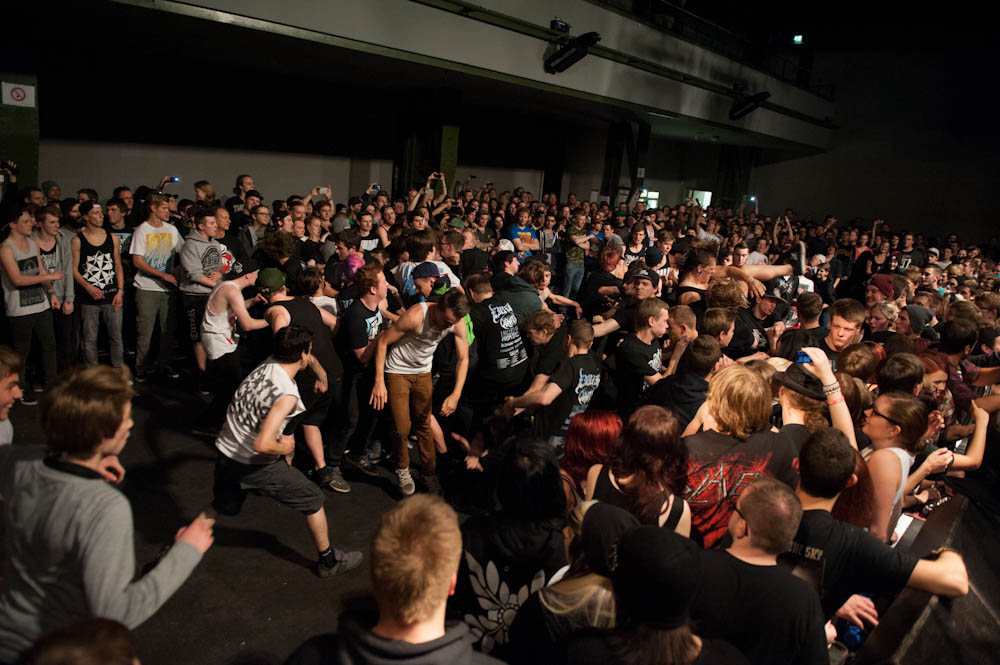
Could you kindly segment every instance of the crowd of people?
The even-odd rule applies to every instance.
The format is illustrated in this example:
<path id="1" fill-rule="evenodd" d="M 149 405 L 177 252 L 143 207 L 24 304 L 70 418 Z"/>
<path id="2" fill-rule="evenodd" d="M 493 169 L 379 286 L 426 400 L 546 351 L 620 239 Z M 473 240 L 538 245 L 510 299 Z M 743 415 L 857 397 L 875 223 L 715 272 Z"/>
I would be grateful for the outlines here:
<path id="1" fill-rule="evenodd" d="M 0 474 L 6 556 L 0 596 L 0 662 L 48 663 L 69 649 L 113 649 L 105 662 L 133 662 L 129 631 L 153 614 L 185 580 L 211 545 L 214 521 L 238 516 L 250 491 L 300 511 L 317 550 L 316 575 L 330 578 L 360 566 L 364 554 L 335 548 L 325 509 L 328 491 L 347 494 L 358 479 L 389 479 L 402 501 L 382 517 L 368 555 L 375 607 L 344 613 L 335 634 L 317 636 L 290 656 L 288 663 L 488 662 L 645 663 L 826 663 L 834 640 L 855 650 L 878 619 L 878 608 L 907 586 L 951 597 L 967 594 L 968 578 L 961 554 L 946 548 L 923 560 L 895 546 L 906 512 L 928 512 L 952 495 L 944 479 L 981 466 L 1000 379 L 998 248 L 960 244 L 956 235 L 930 239 L 886 223 L 762 215 L 746 201 L 731 209 L 684 203 L 652 210 L 635 197 L 615 205 L 466 183 L 450 187 L 441 172 L 394 196 L 377 184 L 339 204 L 329 186 L 267 202 L 250 175 L 240 175 L 224 203 L 206 180 L 195 183 L 195 199 L 180 198 L 170 177 L 153 187 L 118 187 L 107 200 L 88 188 L 66 199 L 55 182 L 21 188 L 10 161 L 2 201 L 0 260 L 9 347 L 0 347 L 0 445 Z M 118 459 L 131 430 L 131 397 L 148 382 L 179 382 L 203 393 L 205 406 L 190 428 L 214 441 L 213 499 L 148 573 L 136 580 L 129 503 L 113 485 L 126 475 Z M 46 446 L 19 440 L 8 414 L 16 400 L 38 406 Z"/>

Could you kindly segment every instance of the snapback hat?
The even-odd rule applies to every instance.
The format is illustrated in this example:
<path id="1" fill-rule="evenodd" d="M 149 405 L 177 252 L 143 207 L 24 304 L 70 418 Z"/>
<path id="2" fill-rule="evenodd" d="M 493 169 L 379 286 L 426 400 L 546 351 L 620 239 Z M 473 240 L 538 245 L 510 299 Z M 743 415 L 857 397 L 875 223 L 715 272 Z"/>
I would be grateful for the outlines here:
<path id="1" fill-rule="evenodd" d="M 279 291 L 286 284 L 286 276 L 284 272 L 276 268 L 265 268 L 259 271 L 256 283 L 258 290 L 265 295 Z"/>

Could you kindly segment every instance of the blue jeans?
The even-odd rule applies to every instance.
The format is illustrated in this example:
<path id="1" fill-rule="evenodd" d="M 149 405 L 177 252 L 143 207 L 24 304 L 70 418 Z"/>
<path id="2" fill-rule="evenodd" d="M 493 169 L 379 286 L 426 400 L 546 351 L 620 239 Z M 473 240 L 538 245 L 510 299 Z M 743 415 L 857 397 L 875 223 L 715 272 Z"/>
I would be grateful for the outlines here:
<path id="1" fill-rule="evenodd" d="M 582 283 L 584 275 L 585 267 L 583 263 L 572 263 L 566 262 L 563 282 L 562 295 L 570 299 L 575 300 L 579 289 Z"/>

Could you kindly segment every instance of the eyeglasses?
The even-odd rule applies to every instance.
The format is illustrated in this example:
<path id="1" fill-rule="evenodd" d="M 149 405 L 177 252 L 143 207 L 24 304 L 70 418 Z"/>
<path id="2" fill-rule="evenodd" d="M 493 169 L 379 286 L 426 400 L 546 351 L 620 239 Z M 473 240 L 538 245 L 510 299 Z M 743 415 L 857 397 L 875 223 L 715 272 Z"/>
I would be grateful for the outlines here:
<path id="1" fill-rule="evenodd" d="M 871 408 L 872 414 L 880 417 L 894 425 L 901 427 L 901 424 L 897 421 L 884 414 L 880 412 L 873 406 Z"/>
<path id="2" fill-rule="evenodd" d="M 738 507 L 738 496 L 734 495 L 734 496 L 729 497 L 729 502 L 732 508 L 747 525 L 747 532 L 749 535 L 749 522 L 746 517 Z"/>

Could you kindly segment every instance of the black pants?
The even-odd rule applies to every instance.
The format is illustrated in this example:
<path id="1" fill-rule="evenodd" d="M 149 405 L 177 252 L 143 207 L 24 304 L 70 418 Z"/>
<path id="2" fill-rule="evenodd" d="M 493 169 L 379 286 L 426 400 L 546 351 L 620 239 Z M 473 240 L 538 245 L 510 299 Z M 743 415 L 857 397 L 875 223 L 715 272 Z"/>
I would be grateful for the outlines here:
<path id="1" fill-rule="evenodd" d="M 57 373 L 57 362 L 56 357 L 57 345 L 53 322 L 53 316 L 50 309 L 33 314 L 8 317 L 13 348 L 23 359 L 27 359 L 32 347 L 33 338 L 37 340 L 42 361 L 43 371 L 46 385 L 50 386 L 55 380 Z"/>
<path id="2" fill-rule="evenodd" d="M 244 376 L 241 364 L 239 348 L 216 359 L 208 360 L 206 368 L 206 376 L 213 387 L 214 397 L 202 417 L 203 424 L 212 426 L 221 424 L 225 417 L 226 411 L 236 392 Z"/>

